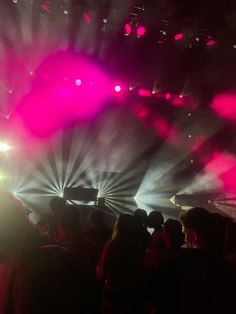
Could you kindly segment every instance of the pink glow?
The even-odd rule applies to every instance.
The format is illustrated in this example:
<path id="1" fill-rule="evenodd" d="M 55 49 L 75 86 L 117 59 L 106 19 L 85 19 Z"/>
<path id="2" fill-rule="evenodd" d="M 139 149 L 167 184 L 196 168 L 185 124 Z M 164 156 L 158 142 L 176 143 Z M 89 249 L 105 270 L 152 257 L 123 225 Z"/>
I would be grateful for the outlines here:
<path id="1" fill-rule="evenodd" d="M 81 86 L 82 82 L 80 79 L 76 79 L 75 84 L 77 86 Z"/>
<path id="2" fill-rule="evenodd" d="M 136 116 L 139 118 L 144 120 L 145 119 L 149 116 L 150 112 L 150 110 L 149 109 L 144 106 L 146 105 L 144 105 L 140 103 L 141 104 L 137 104 L 133 106 L 133 110 Z"/>
<path id="3" fill-rule="evenodd" d="M 21 119 L 27 128 L 34 134 L 38 136 L 49 136 L 54 132 L 62 128 L 71 123 L 88 120 L 96 116 L 103 107 L 106 100 L 109 96 L 110 92 L 110 84 L 104 74 L 93 64 L 87 59 L 76 54 L 65 52 L 60 52 L 46 59 L 35 72 L 35 78 L 32 84 L 32 90 L 22 101 L 17 110 L 17 114 Z M 48 73 L 48 79 L 45 78 L 44 73 Z M 90 84 L 92 78 L 93 84 Z"/>
<path id="4" fill-rule="evenodd" d="M 92 22 L 91 18 L 87 13 L 83 13 L 84 20 L 89 24 L 93 23 Z"/>
<path id="5" fill-rule="evenodd" d="M 211 158 L 206 166 L 205 170 L 210 176 L 217 177 L 219 181 L 224 189 L 223 193 L 235 193 L 236 191 L 236 187 L 235 183 L 236 177 L 236 159 L 234 155 L 227 153 L 217 152 L 217 151 L 212 154 Z"/>
<path id="6" fill-rule="evenodd" d="M 151 97 L 152 96 L 152 92 L 150 90 L 140 89 L 139 91 L 139 95 L 145 97 Z"/>
<path id="7" fill-rule="evenodd" d="M 184 37 L 183 33 L 178 33 L 180 34 L 176 34 L 174 38 L 175 38 L 176 42 L 177 41 L 183 38 Z"/>
<path id="8" fill-rule="evenodd" d="M 116 85 L 114 89 L 116 93 L 117 91 L 117 93 L 121 92 L 121 86 L 120 85 Z"/>
<path id="9" fill-rule="evenodd" d="M 140 37 L 144 36 L 146 32 L 146 28 L 142 26 L 141 26 L 137 28 L 137 36 Z"/>
<path id="10" fill-rule="evenodd" d="M 171 98 L 171 94 L 170 93 L 166 93 L 165 95 L 165 99 L 168 100 Z"/>
<path id="11" fill-rule="evenodd" d="M 167 139 L 170 135 L 172 128 L 172 127 L 168 121 L 162 117 L 157 117 L 155 120 L 154 124 L 155 130 L 157 135 L 164 139 Z"/>
<path id="12" fill-rule="evenodd" d="M 50 11 L 50 1 L 47 1 L 42 4 L 42 8 L 47 12 L 49 13 Z"/>
<path id="13" fill-rule="evenodd" d="M 219 117 L 229 120 L 233 122 L 236 122 L 236 94 L 232 93 L 226 93 L 222 94 L 216 95 L 211 105 L 211 108 L 215 110 Z"/>
<path id="14" fill-rule="evenodd" d="M 207 46 L 212 46 L 216 44 L 216 41 L 215 41 L 211 39 L 209 41 L 208 39 Z"/>
<path id="15" fill-rule="evenodd" d="M 125 25 L 125 29 L 126 35 L 130 35 L 132 31 L 131 25 L 127 23 Z"/>

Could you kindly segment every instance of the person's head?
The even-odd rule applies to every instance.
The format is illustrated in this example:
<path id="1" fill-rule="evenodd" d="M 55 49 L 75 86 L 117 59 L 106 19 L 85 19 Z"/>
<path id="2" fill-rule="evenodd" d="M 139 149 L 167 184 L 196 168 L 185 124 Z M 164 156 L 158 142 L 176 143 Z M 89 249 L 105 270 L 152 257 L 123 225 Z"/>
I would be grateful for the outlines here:
<path id="1" fill-rule="evenodd" d="M 182 231 L 182 227 L 181 223 L 177 220 L 172 219 L 168 219 L 165 223 L 164 225 L 162 237 L 164 242 L 167 249 L 177 249 L 181 247 L 184 243 L 184 239 L 185 239 L 184 233 Z"/>
<path id="2" fill-rule="evenodd" d="M 90 220 L 91 222 L 94 227 L 97 228 L 104 226 L 104 213 L 100 210 L 95 210 L 91 213 Z"/>
<path id="3" fill-rule="evenodd" d="M 127 240 L 127 241 L 131 239 L 135 236 L 136 228 L 137 228 L 137 224 L 133 215 L 127 214 L 120 214 L 118 218 L 114 228 L 113 233 L 112 239 L 114 240 L 115 239 Z"/>
<path id="4" fill-rule="evenodd" d="M 79 211 L 76 205 L 67 205 L 61 213 L 59 218 L 58 231 L 60 235 L 67 233 L 73 235 L 74 235 L 78 234 L 79 230 L 79 226 L 80 218 Z"/>
<path id="5" fill-rule="evenodd" d="M 141 209 L 136 209 L 134 213 L 134 216 L 136 220 L 139 225 L 146 226 L 147 222 L 147 212 L 145 210 Z"/>
<path id="6" fill-rule="evenodd" d="M 54 197 L 50 202 L 50 207 L 52 212 L 56 218 L 57 220 L 61 214 L 66 206 L 66 200 L 63 198 L 58 197 Z"/>
<path id="7" fill-rule="evenodd" d="M 51 236 L 55 235 L 56 231 L 56 224 L 55 217 L 52 215 L 48 214 L 45 214 L 41 215 L 40 219 L 37 224 L 36 227 L 39 232 L 42 236 Z"/>
<path id="8" fill-rule="evenodd" d="M 148 216 L 148 227 L 150 228 L 154 228 L 156 230 L 162 230 L 164 223 L 164 218 L 161 212 L 157 211 L 151 211 L 149 215 Z"/>
<path id="9" fill-rule="evenodd" d="M 10 258 L 14 256 L 18 256 L 28 249 L 32 242 L 33 238 L 33 228 L 28 219 L 24 208 L 21 203 L 17 200 L 8 192 L 0 191 L 0 259 L 6 259 Z"/>
<path id="10" fill-rule="evenodd" d="M 212 221 L 212 214 L 211 214 L 205 209 L 200 207 L 196 207 L 187 211 L 183 218 L 184 229 L 185 229 L 186 240 L 188 247 L 193 248 L 208 248 L 213 244 L 212 240 L 212 226 L 213 228 Z"/>

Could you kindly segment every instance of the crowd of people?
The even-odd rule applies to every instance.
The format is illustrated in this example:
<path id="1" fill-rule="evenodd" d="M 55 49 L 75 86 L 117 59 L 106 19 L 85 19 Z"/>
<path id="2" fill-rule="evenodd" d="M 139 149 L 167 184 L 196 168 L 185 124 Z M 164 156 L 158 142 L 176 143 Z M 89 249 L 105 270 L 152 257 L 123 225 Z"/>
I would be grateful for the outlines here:
<path id="1" fill-rule="evenodd" d="M 234 239 L 235 223 L 228 218 L 210 212 L 200 207 L 189 209 L 179 220 L 169 219 L 165 221 L 161 211 L 151 211 L 148 216 L 144 209 L 137 209 L 133 215 L 121 212 L 113 229 L 106 225 L 102 210 L 94 210 L 91 215 L 91 225 L 85 230 L 80 230 L 80 215 L 77 207 L 66 203 L 63 198 L 54 198 L 51 202 L 51 214 L 43 215 L 36 226 L 31 223 L 22 204 L 6 192 L 0 192 L 0 314 L 40 314 L 44 313 L 67 314 L 83 313 L 100 314 L 137 313 L 141 314 L 190 313 L 231 313 L 234 306 L 234 290 L 236 282 L 236 247 Z"/>

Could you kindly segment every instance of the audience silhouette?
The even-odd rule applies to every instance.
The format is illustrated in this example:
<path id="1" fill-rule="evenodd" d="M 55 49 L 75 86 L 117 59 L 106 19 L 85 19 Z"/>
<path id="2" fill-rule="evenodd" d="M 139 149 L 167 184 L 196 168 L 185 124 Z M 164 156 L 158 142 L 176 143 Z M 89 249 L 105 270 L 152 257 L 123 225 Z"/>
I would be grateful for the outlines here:
<path id="1" fill-rule="evenodd" d="M 154 210 L 148 215 L 143 209 L 137 209 L 133 215 L 124 213 L 119 215 L 112 234 L 104 222 L 104 213 L 95 209 L 91 215 L 92 227 L 82 234 L 80 230 L 80 213 L 78 207 L 66 204 L 65 200 L 56 197 L 50 202 L 53 215 L 43 214 L 36 227 L 29 222 L 26 211 L 20 202 L 16 200 L 8 193 L 0 191 L 1 204 L 0 209 L 0 314 L 39 314 L 44 313 L 67 314 L 85 313 L 100 314 L 114 314 L 137 313 L 141 314 L 190 313 L 231 313 L 234 306 L 234 289 L 236 281 L 235 240 L 232 235 L 235 235 L 235 223 L 229 219 L 209 212 L 203 208 L 197 207 L 186 211 L 181 224 L 179 220 L 168 219 L 164 222 L 163 214 Z M 147 230 L 147 226 L 154 229 L 152 237 Z M 186 238 L 187 248 L 182 248 Z"/>

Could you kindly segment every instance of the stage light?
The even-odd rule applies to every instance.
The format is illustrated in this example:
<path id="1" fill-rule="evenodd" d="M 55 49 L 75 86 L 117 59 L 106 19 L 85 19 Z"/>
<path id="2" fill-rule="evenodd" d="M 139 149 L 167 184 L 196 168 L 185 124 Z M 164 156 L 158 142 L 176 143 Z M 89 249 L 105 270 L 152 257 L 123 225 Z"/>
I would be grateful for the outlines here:
<path id="1" fill-rule="evenodd" d="M 68 10 L 64 10 L 64 14 L 67 15 L 68 14 Z"/>
<path id="2" fill-rule="evenodd" d="M 7 177 L 3 176 L 5 175 L 0 174 L 0 180 L 1 180 Z"/>
<path id="3" fill-rule="evenodd" d="M 126 23 L 125 26 L 125 35 L 128 36 L 131 34 L 132 30 L 132 28 L 130 24 Z"/>
<path id="4" fill-rule="evenodd" d="M 121 93 L 121 86 L 120 85 L 116 85 L 115 88 L 115 92 L 119 93 L 120 91 Z"/>
<path id="5" fill-rule="evenodd" d="M 0 152 L 6 152 L 7 151 L 11 148 L 8 144 L 4 143 L 0 143 Z"/>
<path id="6" fill-rule="evenodd" d="M 215 41 L 211 39 L 209 39 L 207 43 L 207 46 L 212 46 L 216 44 L 216 41 Z"/>
<path id="7" fill-rule="evenodd" d="M 81 86 L 82 82 L 80 79 L 76 79 L 75 82 L 76 87 L 77 86 Z"/>
<path id="8" fill-rule="evenodd" d="M 140 89 L 139 91 L 139 95 L 145 97 L 151 97 L 152 93 L 151 91 L 143 89 Z"/>
<path id="9" fill-rule="evenodd" d="M 16 4 L 18 3 L 18 0 L 13 0 L 13 3 Z"/>
<path id="10" fill-rule="evenodd" d="M 235 45 L 234 43 L 233 48 L 236 49 L 236 44 Z"/>
<path id="11" fill-rule="evenodd" d="M 169 100 L 171 98 L 171 94 L 170 93 L 166 93 L 165 98 L 167 100 Z"/>
<path id="12" fill-rule="evenodd" d="M 146 32 L 146 28 L 142 26 L 139 26 L 137 29 L 137 36 L 140 38 L 144 36 Z"/>
<path id="13" fill-rule="evenodd" d="M 108 21 L 105 17 L 103 20 L 103 23 L 107 23 Z"/>
<path id="14" fill-rule="evenodd" d="M 92 22 L 91 18 L 87 13 L 83 13 L 83 15 L 85 22 L 87 22 L 89 24 L 93 23 Z"/>
<path id="15" fill-rule="evenodd" d="M 180 34 L 176 34 L 174 38 L 176 41 L 177 41 L 183 38 L 184 37 L 182 33 L 178 33 Z"/>

